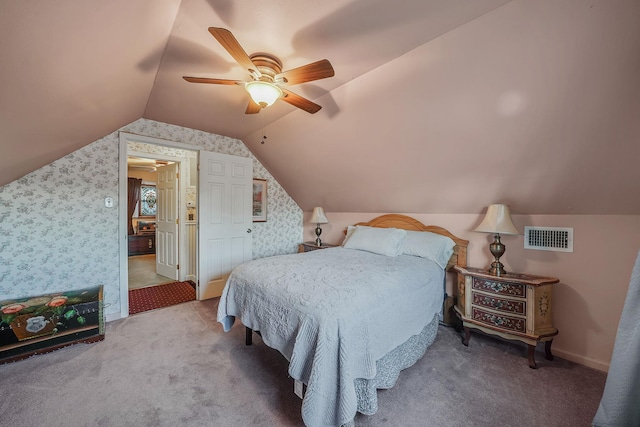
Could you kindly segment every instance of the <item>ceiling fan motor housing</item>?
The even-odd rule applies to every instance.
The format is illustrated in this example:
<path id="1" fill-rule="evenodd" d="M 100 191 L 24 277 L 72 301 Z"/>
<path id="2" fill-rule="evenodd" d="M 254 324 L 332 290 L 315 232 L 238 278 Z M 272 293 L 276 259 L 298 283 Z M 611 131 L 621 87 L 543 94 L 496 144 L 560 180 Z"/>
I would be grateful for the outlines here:
<path id="1" fill-rule="evenodd" d="M 282 62 L 276 57 L 272 55 L 266 53 L 258 52 L 260 53 L 255 53 L 250 56 L 251 61 L 255 64 L 262 76 L 259 80 L 267 81 L 271 83 L 275 82 L 275 75 L 282 73 Z"/>

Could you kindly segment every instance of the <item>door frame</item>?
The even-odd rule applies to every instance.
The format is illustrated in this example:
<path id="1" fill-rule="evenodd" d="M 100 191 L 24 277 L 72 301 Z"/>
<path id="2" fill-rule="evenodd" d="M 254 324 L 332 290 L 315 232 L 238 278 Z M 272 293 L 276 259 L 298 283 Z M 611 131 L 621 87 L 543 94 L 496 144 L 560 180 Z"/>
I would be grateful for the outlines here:
<path id="1" fill-rule="evenodd" d="M 186 193 L 187 182 L 183 177 L 187 177 L 188 162 L 181 158 L 143 153 L 128 149 L 128 142 L 137 142 L 166 147 L 183 149 L 197 152 L 199 160 L 202 147 L 130 133 L 119 132 L 119 193 L 118 202 L 119 224 L 118 228 L 119 242 L 119 259 L 120 267 L 119 271 L 120 293 L 120 318 L 129 317 L 128 278 L 128 231 L 127 210 L 128 196 L 127 192 L 128 174 L 127 157 L 131 155 L 148 158 L 173 161 L 179 163 L 180 177 L 179 181 L 180 191 L 180 197 Z M 179 218 L 181 218 L 179 229 L 179 262 L 187 250 L 185 218 L 187 217 L 187 210 L 186 203 L 179 202 Z M 179 280 L 184 280 L 185 269 L 181 268 L 179 274 Z M 196 197 L 200 187 L 196 186 Z"/>

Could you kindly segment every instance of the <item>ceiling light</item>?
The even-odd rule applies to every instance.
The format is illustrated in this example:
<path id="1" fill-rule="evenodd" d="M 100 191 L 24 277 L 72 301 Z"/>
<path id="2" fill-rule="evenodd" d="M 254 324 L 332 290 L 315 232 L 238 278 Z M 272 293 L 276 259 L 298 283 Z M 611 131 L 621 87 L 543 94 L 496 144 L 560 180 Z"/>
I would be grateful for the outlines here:
<path id="1" fill-rule="evenodd" d="M 282 96 L 282 90 L 277 86 L 271 83 L 263 81 L 254 81 L 246 84 L 245 88 L 250 95 L 254 102 L 264 108 L 273 104 L 276 100 Z"/>

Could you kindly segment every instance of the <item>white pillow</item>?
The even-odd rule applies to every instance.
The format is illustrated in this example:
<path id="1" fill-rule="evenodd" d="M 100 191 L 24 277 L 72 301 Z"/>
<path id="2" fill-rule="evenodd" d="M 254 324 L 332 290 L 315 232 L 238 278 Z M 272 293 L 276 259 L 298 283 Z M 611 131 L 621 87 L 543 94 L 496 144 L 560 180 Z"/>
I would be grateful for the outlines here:
<path id="1" fill-rule="evenodd" d="M 445 269 L 453 252 L 455 242 L 449 237 L 434 233 L 422 231 L 407 231 L 407 233 L 402 250 L 402 254 L 416 256 L 435 261 L 441 268 Z"/>
<path id="2" fill-rule="evenodd" d="M 356 229 L 356 226 L 349 225 L 347 228 L 347 231 L 344 239 L 342 243 L 342 246 L 344 246 L 347 241 Z"/>
<path id="3" fill-rule="evenodd" d="M 356 226 L 352 231 L 348 229 L 348 233 L 343 244 L 344 248 L 361 250 L 383 255 L 394 257 L 400 255 L 402 250 L 404 240 L 407 234 L 405 230 L 393 228 L 382 228 L 362 226 Z"/>

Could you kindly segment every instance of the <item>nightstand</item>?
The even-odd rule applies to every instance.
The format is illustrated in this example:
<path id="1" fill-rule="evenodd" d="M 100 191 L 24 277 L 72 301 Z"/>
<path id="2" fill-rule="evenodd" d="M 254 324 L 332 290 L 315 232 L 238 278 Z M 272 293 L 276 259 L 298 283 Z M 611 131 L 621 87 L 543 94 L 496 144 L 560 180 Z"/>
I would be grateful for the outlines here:
<path id="1" fill-rule="evenodd" d="M 525 274 L 509 273 L 499 276 L 490 275 L 487 270 L 475 268 L 454 266 L 458 276 L 458 298 L 454 310 L 463 323 L 465 335 L 463 345 L 468 346 L 470 338 L 470 329 L 475 329 L 510 340 L 518 340 L 528 345 L 528 359 L 530 368 L 536 369 L 534 354 L 537 342 L 545 342 L 545 355 L 547 360 L 553 360 L 551 348 L 553 338 L 559 331 L 552 325 L 552 285 L 560 281 L 556 278 L 536 276 Z"/>
<path id="2" fill-rule="evenodd" d="M 333 247 L 337 247 L 334 245 L 323 243 L 319 246 L 314 242 L 305 242 L 300 244 L 299 243 L 298 252 L 298 253 L 307 252 L 320 249 L 324 249 Z"/>

